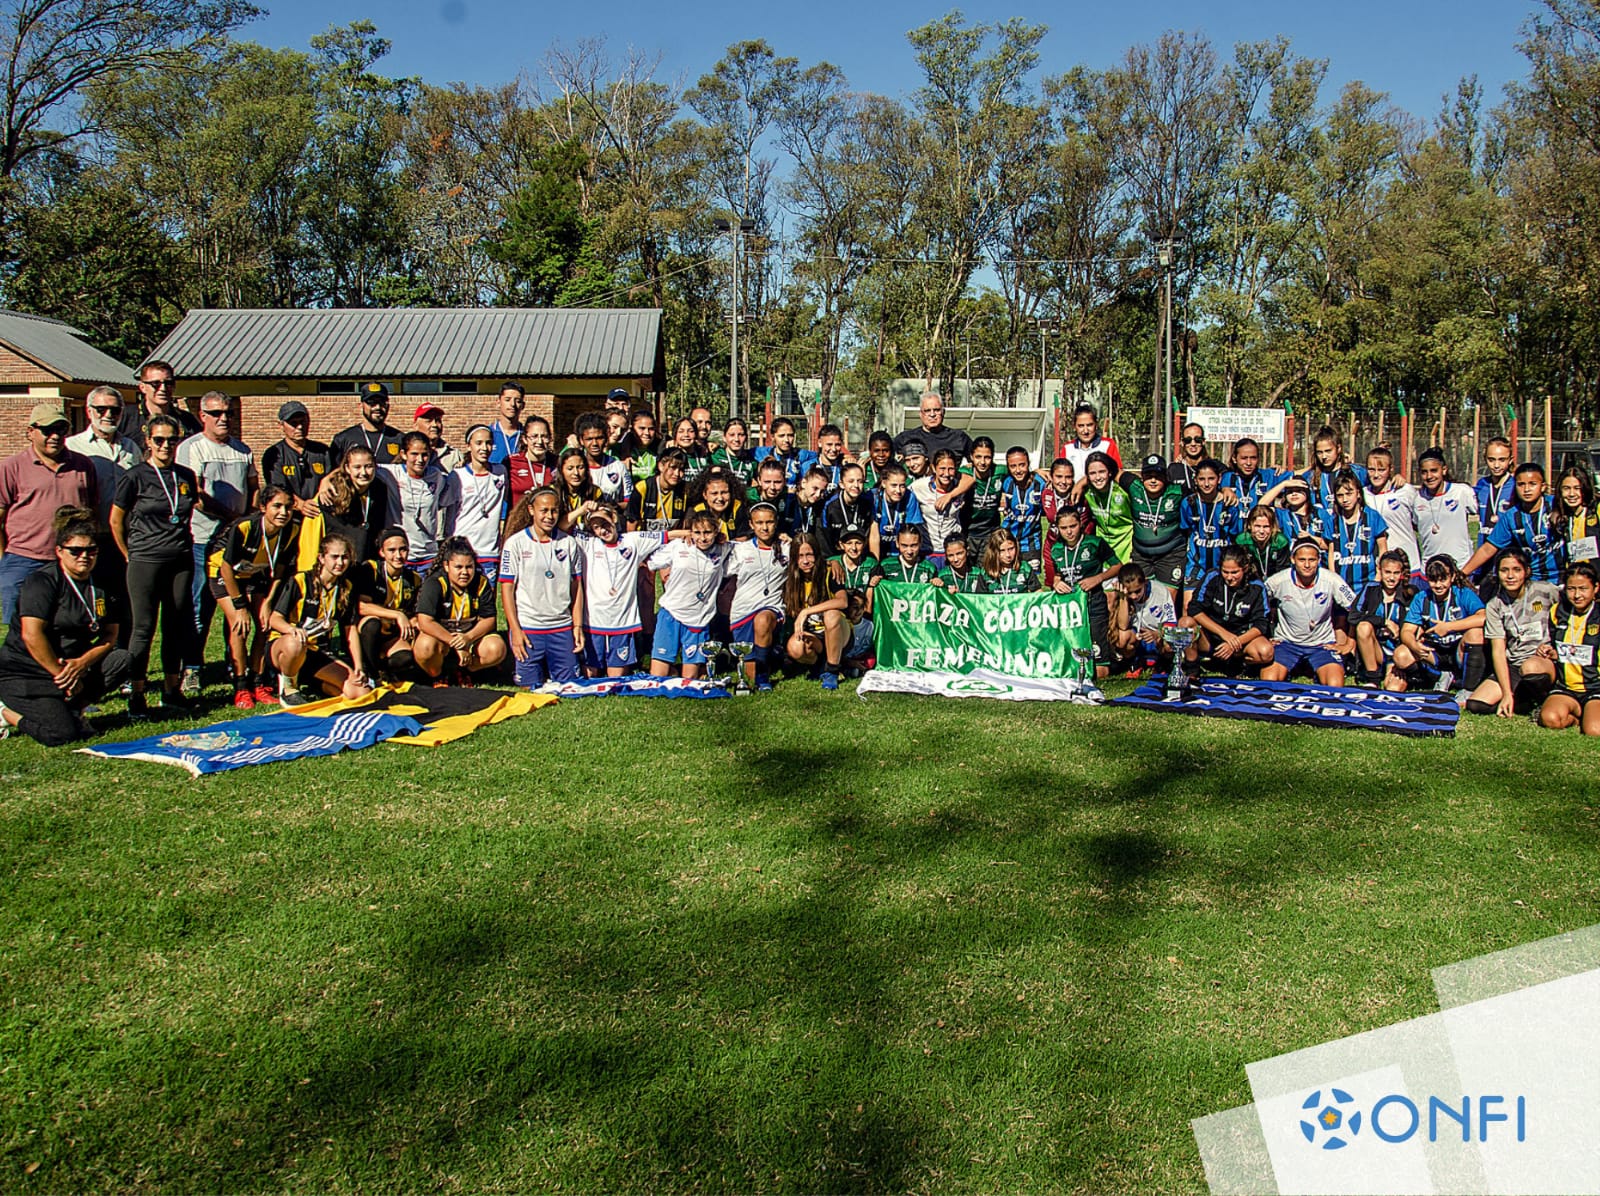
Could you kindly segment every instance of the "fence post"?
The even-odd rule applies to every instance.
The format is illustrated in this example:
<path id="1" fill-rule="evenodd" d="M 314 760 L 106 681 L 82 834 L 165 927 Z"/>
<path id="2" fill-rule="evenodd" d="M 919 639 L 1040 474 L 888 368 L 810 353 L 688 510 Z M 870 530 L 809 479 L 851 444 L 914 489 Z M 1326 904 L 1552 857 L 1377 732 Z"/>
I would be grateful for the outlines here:
<path id="1" fill-rule="evenodd" d="M 1472 437 L 1472 464 L 1468 474 L 1474 474 L 1479 460 L 1481 424 L 1481 407 L 1475 404 Z"/>
<path id="2" fill-rule="evenodd" d="M 1552 398 L 1547 394 L 1544 401 L 1545 413 L 1545 428 L 1544 455 L 1545 475 L 1547 479 L 1552 478 L 1553 466 L 1553 450 L 1552 417 L 1553 413 Z"/>

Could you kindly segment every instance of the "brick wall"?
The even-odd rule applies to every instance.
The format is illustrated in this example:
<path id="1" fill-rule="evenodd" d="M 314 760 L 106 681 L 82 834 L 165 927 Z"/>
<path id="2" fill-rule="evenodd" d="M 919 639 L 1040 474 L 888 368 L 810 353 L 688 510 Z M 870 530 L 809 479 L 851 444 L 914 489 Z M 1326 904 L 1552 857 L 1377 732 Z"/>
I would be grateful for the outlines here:
<path id="1" fill-rule="evenodd" d="M 360 406 L 354 395 L 273 395 L 244 395 L 236 402 L 243 407 L 241 438 L 258 454 L 282 437 L 276 414 L 279 406 L 292 399 L 304 403 L 310 415 L 312 439 L 328 443 L 338 432 L 360 421 Z M 496 420 L 499 412 L 497 393 L 466 396 L 392 396 L 389 423 L 402 432 L 412 430 L 414 410 L 426 401 L 443 408 L 445 440 L 460 447 L 467 427 Z M 537 414 L 549 419 L 558 402 L 554 396 L 529 394 L 525 404 L 524 417 Z M 192 411 L 197 406 L 197 399 L 186 400 Z M 589 407 L 598 409 L 599 401 L 591 401 Z"/>
<path id="2" fill-rule="evenodd" d="M 35 363 L 0 345 L 0 385 L 53 385 L 61 380 L 59 376 L 43 369 Z"/>

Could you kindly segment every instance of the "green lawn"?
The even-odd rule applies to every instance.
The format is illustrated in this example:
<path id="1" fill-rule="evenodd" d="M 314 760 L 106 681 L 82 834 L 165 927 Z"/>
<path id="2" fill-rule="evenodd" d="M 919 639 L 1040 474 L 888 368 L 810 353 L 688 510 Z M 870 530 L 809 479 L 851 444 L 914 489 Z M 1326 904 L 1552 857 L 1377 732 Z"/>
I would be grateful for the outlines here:
<path id="1" fill-rule="evenodd" d="M 10 1190 L 82 1190 L 1193 1191 L 1204 1185 L 1188 1119 L 1249 1101 L 1246 1063 L 1435 1010 L 1429 968 L 1600 921 L 1594 742 L 1473 718 L 1454 742 L 1202 720 L 1116 709 L 833 695 L 798 681 L 767 697 L 721 702 L 569 701 L 437 750 L 396 746 L 191 780 L 177 770 L 0 744 L 0 986 L 0 1141 Z"/>

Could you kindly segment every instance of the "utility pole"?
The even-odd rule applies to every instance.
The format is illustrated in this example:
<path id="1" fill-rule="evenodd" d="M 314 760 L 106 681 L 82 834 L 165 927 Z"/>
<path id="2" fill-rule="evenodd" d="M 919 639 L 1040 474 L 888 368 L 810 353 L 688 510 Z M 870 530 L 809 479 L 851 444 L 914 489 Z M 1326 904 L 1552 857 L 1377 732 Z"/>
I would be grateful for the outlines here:
<path id="1" fill-rule="evenodd" d="M 1058 332 L 1061 327 L 1061 319 L 1054 317 L 1036 316 L 1035 321 L 1039 328 L 1041 349 L 1041 361 L 1039 378 L 1038 405 L 1041 409 L 1045 407 L 1045 391 L 1047 379 L 1047 359 L 1046 352 L 1048 335 Z"/>
<path id="2" fill-rule="evenodd" d="M 1172 442 L 1174 416 L 1172 386 L 1172 283 L 1175 260 L 1175 244 L 1169 238 L 1158 245 L 1158 259 L 1165 272 L 1164 330 L 1165 362 L 1165 381 L 1164 424 L 1161 438 L 1167 459 L 1171 461 L 1176 446 Z"/>
<path id="3" fill-rule="evenodd" d="M 732 319 L 730 349 L 729 417 L 734 419 L 738 414 L 738 339 L 740 318 L 739 260 L 742 238 L 753 233 L 756 226 L 754 220 L 747 218 L 740 219 L 736 225 L 728 219 L 717 218 L 712 222 L 716 231 L 730 233 L 732 241 Z"/>

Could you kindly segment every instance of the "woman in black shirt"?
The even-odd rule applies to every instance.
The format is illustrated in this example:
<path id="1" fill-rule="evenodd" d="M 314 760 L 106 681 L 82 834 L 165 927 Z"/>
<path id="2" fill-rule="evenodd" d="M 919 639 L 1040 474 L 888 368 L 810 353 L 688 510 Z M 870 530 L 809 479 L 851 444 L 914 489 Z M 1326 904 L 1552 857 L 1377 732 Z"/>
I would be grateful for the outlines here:
<path id="1" fill-rule="evenodd" d="M 120 625 L 125 616 L 117 596 L 94 584 L 93 576 L 98 554 L 96 523 L 91 512 L 64 507 L 56 538 L 55 561 L 31 575 L 19 589 L 14 620 L 0 649 L 0 737 L 16 729 L 46 746 L 60 746 L 94 734 L 81 713 L 86 705 L 129 678 L 134 660 L 129 652 L 116 647 Z"/>
<path id="2" fill-rule="evenodd" d="M 183 662 L 200 658 L 191 648 L 195 625 L 192 594 L 193 562 L 190 516 L 197 502 L 198 485 L 193 471 L 175 463 L 176 449 L 184 434 L 176 418 L 164 414 L 152 417 L 146 427 L 147 459 L 120 476 L 110 512 L 111 535 L 125 562 L 132 629 L 128 649 L 133 658 L 132 695 L 127 709 L 131 720 L 147 717 L 146 688 L 150 651 L 159 615 L 161 628 L 163 687 L 163 707 L 187 706 L 180 692 Z"/>

